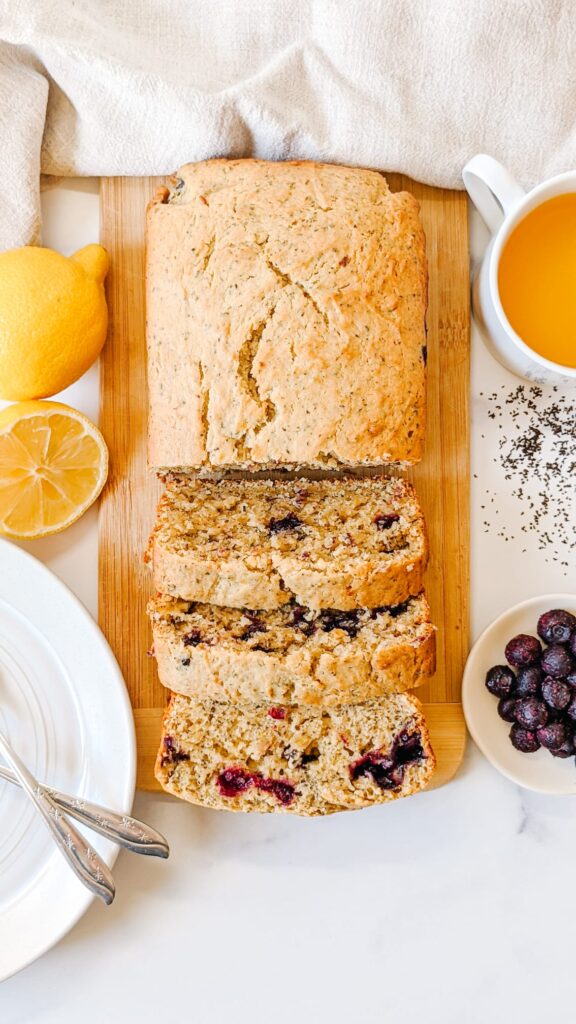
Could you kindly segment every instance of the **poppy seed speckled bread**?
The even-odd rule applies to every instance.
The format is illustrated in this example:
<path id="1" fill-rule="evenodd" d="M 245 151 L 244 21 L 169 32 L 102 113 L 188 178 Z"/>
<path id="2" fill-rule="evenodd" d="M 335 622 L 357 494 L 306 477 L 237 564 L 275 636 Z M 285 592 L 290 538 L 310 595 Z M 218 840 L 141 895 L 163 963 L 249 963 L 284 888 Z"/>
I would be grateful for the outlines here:
<path id="1" fill-rule="evenodd" d="M 155 769 L 156 777 L 164 789 L 177 797 L 208 807 L 235 811 L 284 812 L 313 816 L 361 808 L 412 794 L 426 786 L 434 772 L 435 760 L 419 701 L 407 695 L 400 694 L 334 709 L 278 708 L 260 704 L 233 705 L 221 702 L 172 696 L 165 715 L 162 738 Z"/>
<path id="2" fill-rule="evenodd" d="M 149 554 L 153 564 L 155 589 L 161 594 L 236 608 L 271 609 L 293 600 L 312 609 L 331 608 L 346 610 L 398 604 L 421 591 L 427 556 L 427 537 L 422 513 L 412 486 L 400 479 L 362 479 L 273 481 L 260 479 L 215 481 L 170 478 L 159 506 Z"/>
<path id="3" fill-rule="evenodd" d="M 149 397 L 149 462 L 155 469 L 195 469 L 205 474 L 228 468 L 257 469 L 417 463 L 422 454 L 425 416 L 425 317 L 427 282 L 424 235 L 415 199 L 407 192 L 391 193 L 383 176 L 375 171 L 325 164 L 247 160 L 214 160 L 183 166 L 172 189 L 161 189 L 149 207 L 147 223 L 147 329 Z"/>
<path id="4" fill-rule="evenodd" d="M 187 602 L 161 597 L 149 604 L 155 652 L 160 682 L 170 690 L 190 696 L 232 701 L 268 701 L 276 704 L 304 704 L 329 707 L 349 702 L 356 703 L 391 692 L 401 692 L 424 683 L 434 670 L 435 652 L 435 632 L 425 596 L 421 595 L 395 607 L 346 611 L 330 610 L 313 611 L 292 603 L 270 611 L 248 611 Z"/>

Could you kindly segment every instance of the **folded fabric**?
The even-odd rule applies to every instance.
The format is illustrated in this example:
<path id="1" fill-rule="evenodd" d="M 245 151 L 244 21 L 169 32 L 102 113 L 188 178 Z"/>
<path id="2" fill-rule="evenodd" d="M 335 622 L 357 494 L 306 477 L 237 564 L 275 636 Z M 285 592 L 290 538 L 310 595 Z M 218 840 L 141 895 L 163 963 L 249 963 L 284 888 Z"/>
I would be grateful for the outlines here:
<path id="1" fill-rule="evenodd" d="M 576 160 L 575 81 L 576 20 L 571 0 L 356 0 L 137 0 L 83 0 L 77 3 L 48 0 L 16 5 L 0 0 L 0 249 L 40 239 L 39 172 L 55 175 L 151 175 L 168 173 L 185 162 L 220 155 L 255 155 L 273 159 L 310 158 L 399 171 L 436 185 L 460 187 L 460 168 L 474 152 L 484 149 L 503 161 L 525 185 L 573 166 Z"/>

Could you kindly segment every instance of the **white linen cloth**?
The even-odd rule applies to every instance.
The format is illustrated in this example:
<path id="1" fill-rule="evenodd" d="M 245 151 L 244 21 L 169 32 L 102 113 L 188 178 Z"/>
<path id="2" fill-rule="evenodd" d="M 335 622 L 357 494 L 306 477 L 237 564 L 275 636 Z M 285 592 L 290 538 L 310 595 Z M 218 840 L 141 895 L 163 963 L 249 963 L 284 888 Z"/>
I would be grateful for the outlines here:
<path id="1" fill-rule="evenodd" d="M 39 240 L 39 172 L 51 175 L 133 175 L 169 173 L 186 161 L 221 155 L 319 159 L 400 171 L 436 185 L 461 187 L 460 168 L 475 151 L 487 151 L 503 161 L 525 185 L 576 165 L 576 14 L 573 0 L 155 0 L 0 0 L 0 249 Z"/>

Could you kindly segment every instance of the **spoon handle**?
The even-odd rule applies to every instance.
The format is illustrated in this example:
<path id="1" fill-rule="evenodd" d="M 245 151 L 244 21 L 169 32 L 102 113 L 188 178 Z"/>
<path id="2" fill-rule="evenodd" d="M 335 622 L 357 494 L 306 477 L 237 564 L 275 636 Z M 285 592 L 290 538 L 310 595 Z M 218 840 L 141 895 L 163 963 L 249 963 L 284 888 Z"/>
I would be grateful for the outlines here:
<path id="1" fill-rule="evenodd" d="M 129 815 L 120 814 L 110 809 L 83 799 L 65 794 L 42 784 L 38 784 L 65 813 L 107 838 L 132 852 L 165 858 L 169 857 L 169 846 L 164 836 L 150 826 Z M 18 779 L 12 770 L 0 765 L 0 778 L 18 785 Z"/>
<path id="2" fill-rule="evenodd" d="M 129 815 L 124 815 L 83 799 L 70 797 L 47 788 L 52 800 L 70 815 L 93 830 L 134 853 L 165 858 L 169 857 L 169 847 L 165 838 L 150 826 Z"/>
<path id="3" fill-rule="evenodd" d="M 77 876 L 90 891 L 108 905 L 112 903 L 115 893 L 114 881 L 110 870 L 97 853 L 68 821 L 47 792 L 36 780 L 0 733 L 0 752 L 11 767 L 21 786 L 35 806 L 52 835 L 58 848 Z"/>

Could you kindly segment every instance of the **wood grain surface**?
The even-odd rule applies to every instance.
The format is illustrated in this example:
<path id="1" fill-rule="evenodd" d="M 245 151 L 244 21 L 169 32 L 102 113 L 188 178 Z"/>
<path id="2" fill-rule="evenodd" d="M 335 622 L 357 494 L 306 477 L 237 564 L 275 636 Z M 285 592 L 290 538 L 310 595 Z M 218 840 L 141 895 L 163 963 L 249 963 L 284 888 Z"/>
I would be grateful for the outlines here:
<path id="1" fill-rule="evenodd" d="M 157 680 L 154 660 L 148 656 L 151 640 L 145 609 L 152 584 L 143 559 L 161 487 L 146 466 L 147 391 L 146 386 L 144 280 L 144 230 L 146 206 L 161 178 L 103 178 L 101 184 L 101 242 L 110 251 L 112 266 L 107 282 L 110 322 L 108 339 L 101 358 L 101 426 L 112 456 L 110 476 L 99 506 L 99 620 L 122 669 L 133 704 L 138 742 L 138 787 L 144 789 L 158 788 L 152 771 L 166 693 Z M 420 202 L 427 243 L 430 277 L 428 319 L 428 418 L 426 452 L 422 463 L 409 474 L 422 501 L 430 535 L 431 559 L 427 574 L 427 592 L 438 633 L 438 667 L 434 679 L 417 693 L 424 702 L 438 764 L 434 785 L 441 785 L 453 776 L 462 760 L 465 742 L 465 729 L 460 702 L 461 677 L 469 643 L 469 297 L 467 207 L 463 193 L 432 188 L 395 174 L 387 176 L 393 190 L 409 188 Z"/>

